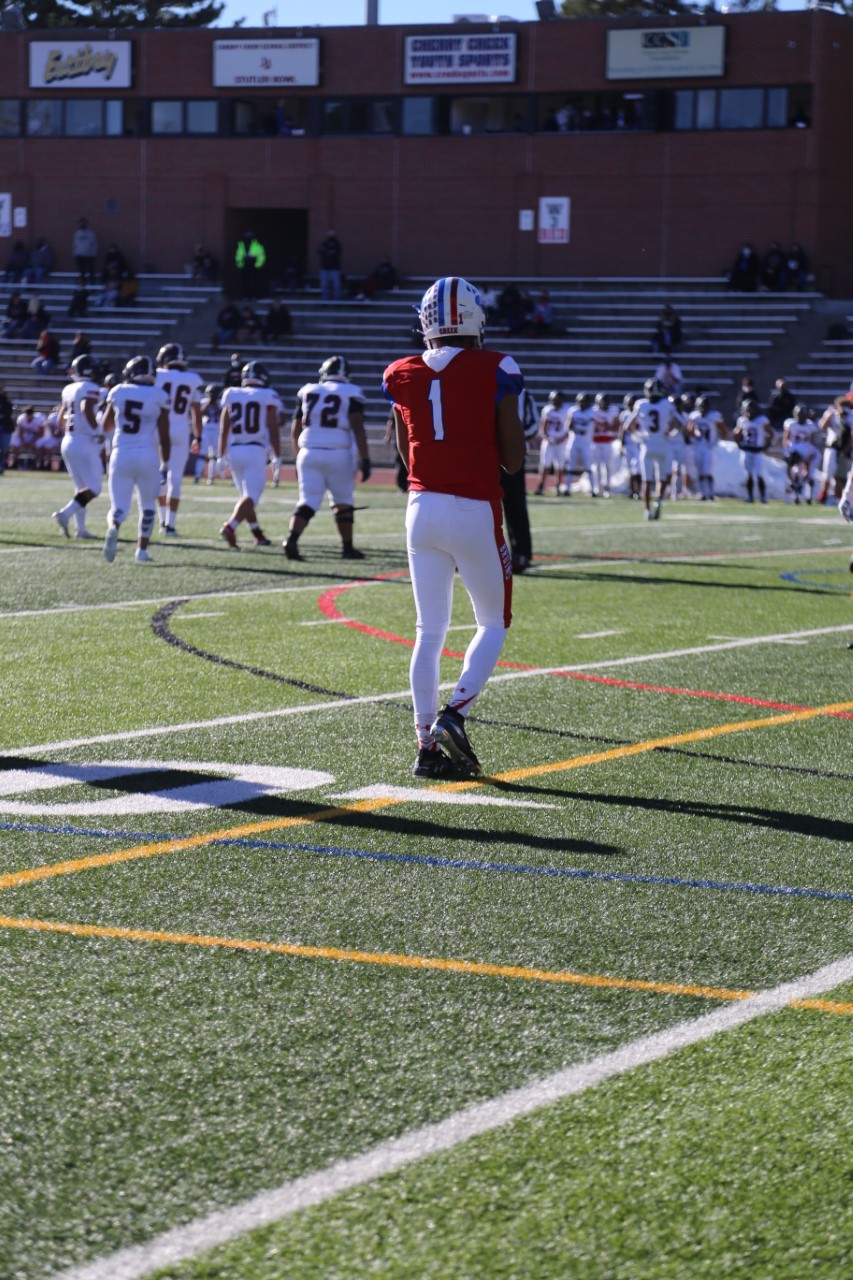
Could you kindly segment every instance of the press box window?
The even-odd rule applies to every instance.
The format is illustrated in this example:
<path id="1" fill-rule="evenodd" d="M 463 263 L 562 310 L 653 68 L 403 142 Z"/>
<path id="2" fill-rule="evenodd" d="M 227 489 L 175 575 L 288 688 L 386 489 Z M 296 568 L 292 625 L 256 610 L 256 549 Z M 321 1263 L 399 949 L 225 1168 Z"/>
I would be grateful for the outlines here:
<path id="1" fill-rule="evenodd" d="M 26 132 L 28 137 L 52 137 L 61 135 L 62 119 L 62 103 L 58 99 L 44 100 L 33 99 L 26 102 Z"/>
<path id="2" fill-rule="evenodd" d="M 216 134 L 218 130 L 218 117 L 217 102 L 212 100 L 200 100 L 186 102 L 186 132 L 193 134 Z"/>
<path id="3" fill-rule="evenodd" d="M 402 102 L 402 134 L 407 135 L 430 135 L 435 132 L 434 123 L 434 99 L 427 97 L 403 97 Z"/>
<path id="4" fill-rule="evenodd" d="M 719 128 L 724 129 L 748 129 L 761 128 L 764 123 L 764 90 L 759 88 L 749 88 L 745 89 L 723 89 L 719 91 Z"/>
<path id="5" fill-rule="evenodd" d="M 87 99 L 85 100 L 66 100 L 65 105 L 65 131 L 66 136 L 83 137 L 103 136 L 104 131 L 103 108 L 104 104 L 101 100 Z"/>
<path id="6" fill-rule="evenodd" d="M 157 135 L 175 135 L 183 132 L 183 103 L 178 101 L 156 101 L 151 103 L 151 133 Z"/>
<path id="7" fill-rule="evenodd" d="M 14 99 L 5 100 L 0 98 L 0 136 L 11 137 L 20 135 L 20 105 L 18 100 Z"/>

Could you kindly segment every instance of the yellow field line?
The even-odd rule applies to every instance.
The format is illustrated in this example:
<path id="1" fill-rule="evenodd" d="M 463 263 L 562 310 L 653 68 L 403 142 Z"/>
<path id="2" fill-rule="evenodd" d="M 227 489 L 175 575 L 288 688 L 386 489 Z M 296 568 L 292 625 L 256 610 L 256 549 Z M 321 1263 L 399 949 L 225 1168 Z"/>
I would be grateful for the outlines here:
<path id="1" fill-rule="evenodd" d="M 407 802 L 393 797 L 379 797 L 302 816 L 269 820 L 200 834 L 189 837 L 143 845 L 0 875 L 0 891 L 59 876 L 173 852 L 204 847 L 218 841 L 233 839 L 269 831 L 324 822 L 336 822 L 353 813 L 375 811 Z M 626 758 L 663 748 L 711 739 L 736 733 L 794 723 L 853 709 L 853 701 L 790 712 L 775 716 L 734 722 L 616 747 L 563 760 L 507 771 L 489 778 L 444 784 L 434 789 L 441 792 L 466 790 L 495 782 L 518 782 L 536 777 Z"/>
<path id="2" fill-rule="evenodd" d="M 0 916 L 0 928 L 67 935 L 84 938 L 100 938 L 224 949 L 420 970 L 606 989 L 624 990 L 728 1001 L 744 1000 L 757 993 L 753 991 L 615 977 L 436 957 L 376 952 L 166 931 L 123 928 Z M 853 1004 L 819 1000 L 794 1000 L 791 1006 L 853 1016 Z"/>

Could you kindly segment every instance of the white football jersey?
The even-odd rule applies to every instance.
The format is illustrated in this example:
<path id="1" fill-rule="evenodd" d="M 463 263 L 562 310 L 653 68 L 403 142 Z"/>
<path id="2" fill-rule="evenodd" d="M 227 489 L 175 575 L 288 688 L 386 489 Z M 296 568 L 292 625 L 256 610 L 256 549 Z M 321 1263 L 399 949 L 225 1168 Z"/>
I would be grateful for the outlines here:
<path id="1" fill-rule="evenodd" d="M 783 426 L 787 432 L 790 445 L 794 446 L 802 444 L 815 445 L 818 428 L 816 423 L 810 419 L 803 424 L 792 418 L 788 418 Z"/>
<path id="2" fill-rule="evenodd" d="M 703 444 L 713 447 L 718 443 L 719 435 L 719 424 L 722 420 L 721 416 L 718 411 L 713 410 L 704 415 L 697 411 L 692 412 L 689 416 L 688 423 L 694 428 Z"/>
<path id="3" fill-rule="evenodd" d="M 100 386 L 93 381 L 84 379 L 66 384 L 61 393 L 61 401 L 65 414 L 66 431 L 80 438 L 94 441 L 100 433 L 98 427 L 91 426 L 83 410 L 84 401 L 89 400 L 97 405 L 101 392 Z"/>
<path id="4" fill-rule="evenodd" d="M 112 450 L 127 453 L 155 449 L 159 447 L 158 421 L 161 411 L 168 410 L 168 398 L 162 389 L 154 385 L 135 383 L 120 383 L 110 390 L 107 397 L 107 406 L 114 409 L 114 429 L 112 435 Z"/>
<path id="5" fill-rule="evenodd" d="M 169 402 L 170 432 L 188 432 L 190 428 L 191 406 L 201 402 L 204 384 L 202 377 L 194 371 L 171 368 L 157 370 L 155 376 L 155 384 L 167 394 Z"/>
<path id="6" fill-rule="evenodd" d="M 268 425 L 268 410 L 271 405 L 275 409 L 277 421 L 282 412 L 282 404 L 277 392 L 271 387 L 252 386 L 248 387 L 228 387 L 223 393 L 221 403 L 223 411 L 227 408 L 230 422 L 229 447 L 244 445 L 260 445 L 267 449 L 271 446 Z"/>
<path id="7" fill-rule="evenodd" d="M 662 439 L 675 427 L 679 427 L 683 420 L 671 400 L 664 398 L 655 401 L 645 398 L 638 401 L 634 409 L 634 417 L 636 418 L 638 434 L 643 441 Z"/>
<path id="8" fill-rule="evenodd" d="M 744 415 L 737 420 L 737 428 L 740 432 L 740 447 L 746 452 L 757 452 L 762 451 L 767 447 L 772 429 L 768 418 L 762 414 L 752 420 Z"/>
<path id="9" fill-rule="evenodd" d="M 568 414 L 567 423 L 574 436 L 581 438 L 591 438 L 596 412 L 593 408 L 583 409 L 578 405 L 571 407 Z"/>
<path id="10" fill-rule="evenodd" d="M 566 439 L 568 435 L 567 419 L 569 410 L 569 406 L 546 405 L 543 409 L 540 422 L 540 429 L 545 439 L 551 443 L 558 443 Z"/>
<path id="11" fill-rule="evenodd" d="M 18 418 L 16 424 L 18 434 L 24 445 L 32 445 L 41 434 L 46 421 L 46 415 L 36 411 L 31 417 L 26 414 L 21 414 Z"/>
<path id="12" fill-rule="evenodd" d="M 301 421 L 302 427 L 298 443 L 300 448 L 351 448 L 353 441 L 350 414 L 356 412 L 364 413 L 365 398 L 362 389 L 354 383 L 330 379 L 320 382 L 306 384 L 297 393 L 294 417 Z"/>

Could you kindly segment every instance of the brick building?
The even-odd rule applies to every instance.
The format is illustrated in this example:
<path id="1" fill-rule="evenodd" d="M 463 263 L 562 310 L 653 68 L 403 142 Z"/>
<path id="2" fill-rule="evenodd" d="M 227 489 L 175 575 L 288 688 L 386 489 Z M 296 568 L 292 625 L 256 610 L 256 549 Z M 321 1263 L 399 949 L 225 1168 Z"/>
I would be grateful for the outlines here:
<path id="1" fill-rule="evenodd" d="M 17 238 L 47 237 L 63 268 L 71 268 L 71 231 L 85 213 L 104 246 L 115 239 L 135 266 L 179 271 L 201 240 L 228 265 L 238 235 L 250 225 L 268 244 L 273 279 L 293 252 L 316 272 L 316 246 L 332 226 L 345 244 L 345 270 L 361 275 L 388 253 L 404 274 L 459 272 L 469 275 L 708 275 L 721 273 L 745 238 L 763 251 L 771 240 L 802 243 L 811 258 L 820 289 L 853 296 L 853 193 L 846 141 L 853 92 L 846 55 L 853 52 L 853 22 L 827 11 L 727 15 L 676 23 L 598 20 L 435 26 L 120 32 L 0 33 L 0 255 Z"/>

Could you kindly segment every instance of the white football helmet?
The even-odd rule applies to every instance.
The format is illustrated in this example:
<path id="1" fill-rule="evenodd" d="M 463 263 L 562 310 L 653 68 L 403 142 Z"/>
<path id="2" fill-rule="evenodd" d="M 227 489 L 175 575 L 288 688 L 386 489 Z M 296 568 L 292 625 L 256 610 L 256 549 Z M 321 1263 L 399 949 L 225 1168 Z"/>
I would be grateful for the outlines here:
<path id="1" fill-rule="evenodd" d="M 462 277 L 445 277 L 436 281 L 424 294 L 418 314 L 425 342 L 452 336 L 473 336 L 482 344 L 486 320 L 485 311 L 479 291 Z"/>

